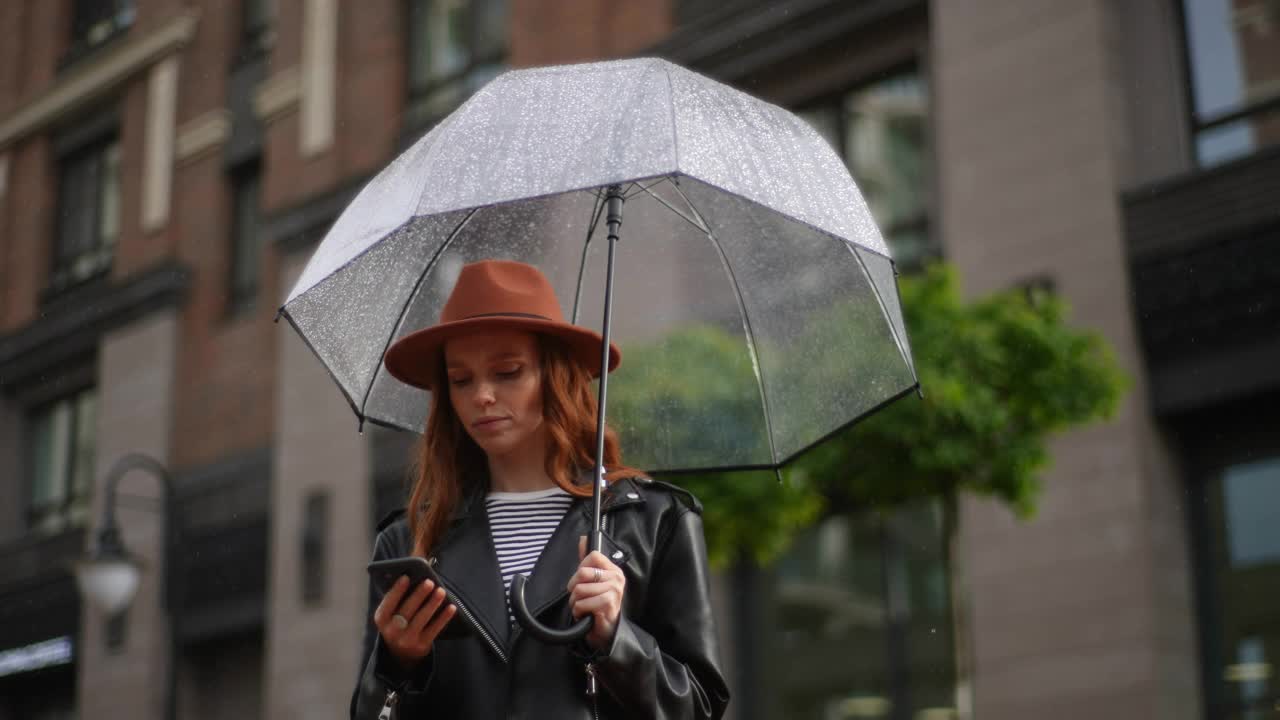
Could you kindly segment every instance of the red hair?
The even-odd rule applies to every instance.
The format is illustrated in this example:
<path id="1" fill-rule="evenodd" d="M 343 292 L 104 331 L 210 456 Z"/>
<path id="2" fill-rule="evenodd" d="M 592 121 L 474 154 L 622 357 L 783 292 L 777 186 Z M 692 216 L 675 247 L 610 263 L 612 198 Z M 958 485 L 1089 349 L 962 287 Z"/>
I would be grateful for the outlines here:
<path id="1" fill-rule="evenodd" d="M 427 556 L 441 538 L 454 509 L 464 498 L 468 487 L 487 482 L 487 460 L 483 451 L 466 432 L 453 409 L 449 395 L 445 362 L 438 362 L 436 375 L 431 386 L 432 404 L 425 431 L 418 444 L 411 474 L 413 485 L 408 504 L 410 528 L 416 555 Z M 591 373 L 575 360 L 563 342 L 553 337 L 540 334 L 536 336 L 539 350 L 544 423 L 547 429 L 546 473 L 559 487 L 578 497 L 590 497 L 593 491 L 590 482 L 578 484 L 581 474 L 594 468 L 597 399 L 593 391 Z M 607 482 L 641 473 L 622 465 L 620 445 L 616 434 L 606 423 L 604 456 Z"/>

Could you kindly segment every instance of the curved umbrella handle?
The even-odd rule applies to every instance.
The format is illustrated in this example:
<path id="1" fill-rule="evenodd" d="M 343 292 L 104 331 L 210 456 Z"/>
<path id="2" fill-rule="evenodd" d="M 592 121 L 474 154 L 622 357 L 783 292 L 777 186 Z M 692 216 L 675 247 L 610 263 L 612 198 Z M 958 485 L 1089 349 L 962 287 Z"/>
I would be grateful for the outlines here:
<path id="1" fill-rule="evenodd" d="M 555 629 L 542 624 L 535 619 L 527 607 L 524 594 L 527 576 L 517 574 L 512 580 L 511 599 L 513 612 L 518 621 L 529 634 L 545 643 L 562 645 L 571 643 L 585 636 L 592 626 L 594 617 L 589 614 L 564 630 Z"/>
<path id="2" fill-rule="evenodd" d="M 601 371 L 599 376 L 596 421 L 596 461 L 592 499 L 591 533 L 588 550 L 594 552 L 601 549 L 602 488 L 605 483 L 605 469 L 603 463 L 605 444 L 608 378 L 609 370 L 615 253 L 622 217 L 624 196 L 620 185 L 610 185 L 606 194 L 608 251 L 606 268 L 601 351 Z M 530 635 L 548 644 L 569 644 L 585 636 L 592 626 L 593 616 L 587 615 L 565 629 L 554 629 L 539 623 L 528 609 L 524 594 L 527 576 L 517 575 L 512 578 L 511 603 L 514 616 Z"/>

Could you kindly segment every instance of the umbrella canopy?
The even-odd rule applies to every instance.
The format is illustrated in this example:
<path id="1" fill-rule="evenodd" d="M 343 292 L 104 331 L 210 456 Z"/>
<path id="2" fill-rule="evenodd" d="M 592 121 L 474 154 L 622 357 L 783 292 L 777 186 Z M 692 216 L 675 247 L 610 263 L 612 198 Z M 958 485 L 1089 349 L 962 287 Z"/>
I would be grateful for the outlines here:
<path id="1" fill-rule="evenodd" d="M 891 257 L 865 202 L 841 160 L 815 131 L 793 114 L 663 60 L 638 59 L 511 71 L 495 78 L 370 181 L 329 230 L 280 310 L 324 363 L 361 420 L 421 432 L 429 405 L 428 393 L 399 382 L 382 367 L 383 353 L 397 338 L 435 322 L 463 264 L 487 258 L 513 259 L 536 265 L 553 282 L 567 318 L 600 331 L 605 281 L 604 187 L 620 184 L 627 198 L 616 262 L 612 335 L 624 358 L 609 385 L 609 420 L 621 435 L 628 463 L 651 471 L 775 467 L 821 439 L 917 386 L 900 307 Z"/>

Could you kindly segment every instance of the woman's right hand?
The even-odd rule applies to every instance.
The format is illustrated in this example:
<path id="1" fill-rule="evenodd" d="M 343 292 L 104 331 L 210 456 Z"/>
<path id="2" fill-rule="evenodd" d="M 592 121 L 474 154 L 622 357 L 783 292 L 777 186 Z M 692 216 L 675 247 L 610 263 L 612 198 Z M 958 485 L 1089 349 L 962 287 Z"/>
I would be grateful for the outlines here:
<path id="1" fill-rule="evenodd" d="M 406 597 L 409 589 L 409 579 L 402 575 L 383 598 L 374 612 L 373 620 L 386 646 L 406 670 L 410 670 L 429 654 L 435 639 L 456 613 L 456 607 L 450 603 L 442 608 L 446 597 L 443 587 L 438 587 L 430 580 L 425 580 Z"/>

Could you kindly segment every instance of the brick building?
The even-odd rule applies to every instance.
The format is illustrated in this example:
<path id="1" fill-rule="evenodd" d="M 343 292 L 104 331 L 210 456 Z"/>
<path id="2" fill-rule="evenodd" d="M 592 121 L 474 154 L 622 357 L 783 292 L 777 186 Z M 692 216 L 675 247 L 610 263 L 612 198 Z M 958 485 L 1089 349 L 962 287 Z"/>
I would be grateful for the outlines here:
<path id="1" fill-rule="evenodd" d="M 991 504 L 966 499 L 961 512 L 962 596 L 951 599 L 938 508 L 927 504 L 885 518 L 839 507 L 772 568 L 735 567 L 716 577 L 717 608 L 734 689 L 733 717 L 943 719 L 971 709 L 974 717 L 1255 717 L 1275 706 L 1280 614 L 1260 599 L 1280 583 L 1280 413 L 1280 308 L 1270 291 L 1280 282 L 1279 10 L 1264 0 L 933 1 L 583 0 L 15 0 L 0 10 L 0 226 L 0 717 L 162 717 L 170 690 L 182 717 L 342 717 L 355 675 L 373 518 L 400 501 L 407 437 L 384 431 L 362 433 L 325 371 L 273 313 L 325 229 L 370 175 L 502 68 L 645 54 L 661 55 L 804 114 L 846 158 L 905 268 L 939 255 L 959 265 L 970 293 L 1030 282 L 1050 283 L 1073 303 L 1076 322 L 1102 330 L 1136 382 L 1116 421 L 1058 438 L 1039 518 L 1022 524 Z M 163 576 L 160 488 L 142 474 L 125 478 L 119 510 L 127 546 L 150 563 L 132 608 L 110 622 L 81 600 L 66 568 L 91 542 L 110 465 L 131 450 L 158 457 L 172 473 L 175 550 Z"/>

